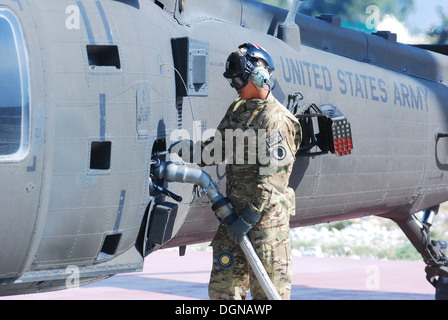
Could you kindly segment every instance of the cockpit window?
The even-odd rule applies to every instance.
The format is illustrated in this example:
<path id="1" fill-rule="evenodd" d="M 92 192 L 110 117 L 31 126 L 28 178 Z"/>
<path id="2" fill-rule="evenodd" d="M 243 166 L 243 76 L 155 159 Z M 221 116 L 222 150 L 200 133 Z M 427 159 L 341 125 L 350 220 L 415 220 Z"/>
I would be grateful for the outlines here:
<path id="1" fill-rule="evenodd" d="M 0 8 L 0 160 L 5 159 L 19 159 L 25 156 L 28 149 L 29 139 L 29 97 L 28 76 L 27 55 L 23 37 L 19 23 L 16 17 L 9 10 Z"/>

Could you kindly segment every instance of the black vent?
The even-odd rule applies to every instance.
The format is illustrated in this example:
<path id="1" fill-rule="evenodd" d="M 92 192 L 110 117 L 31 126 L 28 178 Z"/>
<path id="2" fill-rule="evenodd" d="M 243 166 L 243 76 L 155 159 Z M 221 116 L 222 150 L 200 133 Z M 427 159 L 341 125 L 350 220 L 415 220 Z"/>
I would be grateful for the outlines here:
<path id="1" fill-rule="evenodd" d="M 111 141 L 100 141 L 98 142 L 92 142 L 91 145 L 90 170 L 91 169 L 107 170 L 110 169 L 111 153 Z"/>
<path id="2" fill-rule="evenodd" d="M 105 67 L 109 66 L 112 67 L 116 67 L 117 69 L 121 69 L 121 65 L 118 48 L 116 45 L 87 45 L 87 51 L 89 66 L 94 67 Z"/>

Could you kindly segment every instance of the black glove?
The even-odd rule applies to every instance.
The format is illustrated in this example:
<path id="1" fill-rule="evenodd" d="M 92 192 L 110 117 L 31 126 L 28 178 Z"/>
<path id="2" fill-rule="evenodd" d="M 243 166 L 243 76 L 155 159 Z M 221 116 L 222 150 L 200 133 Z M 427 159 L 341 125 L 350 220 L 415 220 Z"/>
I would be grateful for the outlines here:
<path id="1" fill-rule="evenodd" d="M 243 210 L 240 216 L 232 223 L 228 227 L 228 234 L 231 239 L 237 244 L 239 244 L 247 233 L 260 219 L 261 215 L 252 211 L 248 205 L 246 205 Z"/>

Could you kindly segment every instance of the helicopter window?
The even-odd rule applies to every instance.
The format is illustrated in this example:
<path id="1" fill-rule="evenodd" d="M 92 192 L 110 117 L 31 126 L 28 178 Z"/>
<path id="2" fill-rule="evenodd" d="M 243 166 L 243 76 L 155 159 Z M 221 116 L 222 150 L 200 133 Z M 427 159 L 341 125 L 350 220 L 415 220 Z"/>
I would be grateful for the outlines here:
<path id="1" fill-rule="evenodd" d="M 29 124 L 28 120 L 29 108 L 29 92 L 28 83 L 27 56 L 23 38 L 18 20 L 9 10 L 0 8 L 0 112 L 0 159 L 18 159 L 23 158 L 28 148 L 29 139 L 28 135 L 29 131 Z"/>

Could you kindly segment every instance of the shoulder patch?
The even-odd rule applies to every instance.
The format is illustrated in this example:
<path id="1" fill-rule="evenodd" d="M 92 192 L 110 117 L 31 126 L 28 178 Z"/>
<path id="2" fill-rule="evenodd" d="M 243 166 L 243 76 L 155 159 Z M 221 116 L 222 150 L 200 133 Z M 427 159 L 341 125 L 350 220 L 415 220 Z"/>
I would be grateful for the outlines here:
<path id="1" fill-rule="evenodd" d="M 268 138 L 267 136 L 266 141 L 267 145 L 269 148 L 276 145 L 281 143 L 284 139 L 280 131 L 279 131 L 272 133 Z"/>

